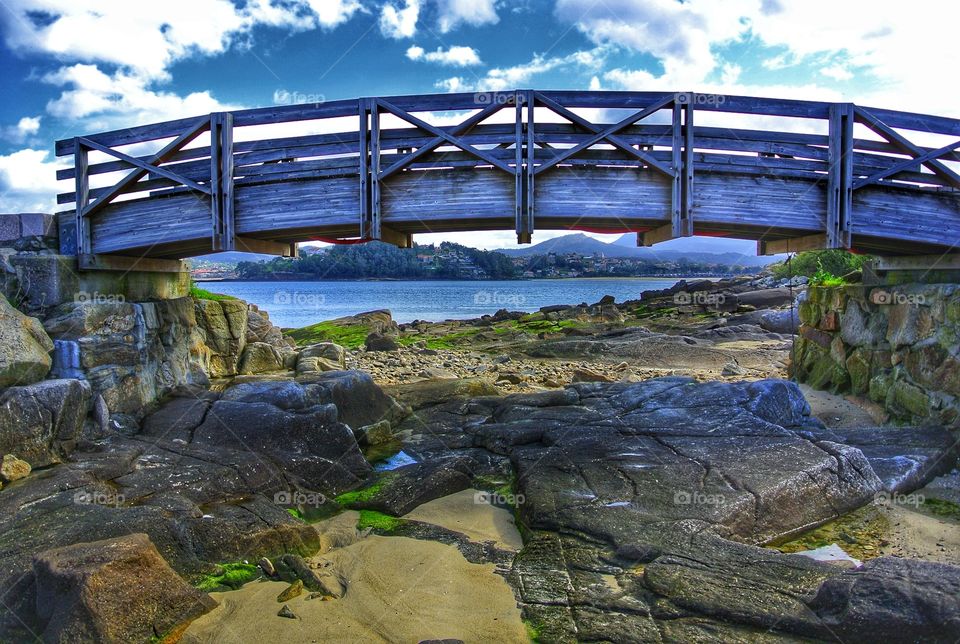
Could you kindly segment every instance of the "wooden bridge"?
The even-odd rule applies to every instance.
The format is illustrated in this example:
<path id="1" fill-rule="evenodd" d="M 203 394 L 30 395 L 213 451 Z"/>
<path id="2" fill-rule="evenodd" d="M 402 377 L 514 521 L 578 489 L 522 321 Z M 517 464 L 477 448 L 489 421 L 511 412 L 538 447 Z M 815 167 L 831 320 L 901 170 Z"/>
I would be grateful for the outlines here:
<path id="1" fill-rule="evenodd" d="M 57 141 L 57 156 L 73 155 L 74 166 L 57 172 L 58 179 L 74 181 L 73 191 L 58 195 L 58 203 L 76 206 L 60 216 L 61 240 L 83 269 L 131 267 L 162 271 L 168 260 L 229 249 L 295 255 L 296 243 L 309 240 L 382 240 L 409 247 L 414 233 L 515 229 L 519 243 L 528 243 L 538 228 L 638 233 L 638 245 L 694 234 L 756 239 L 761 255 L 815 248 L 846 248 L 885 255 L 916 255 L 949 253 L 960 240 L 960 119 L 832 103 L 687 93 L 520 91 L 367 98 L 217 113 Z"/>

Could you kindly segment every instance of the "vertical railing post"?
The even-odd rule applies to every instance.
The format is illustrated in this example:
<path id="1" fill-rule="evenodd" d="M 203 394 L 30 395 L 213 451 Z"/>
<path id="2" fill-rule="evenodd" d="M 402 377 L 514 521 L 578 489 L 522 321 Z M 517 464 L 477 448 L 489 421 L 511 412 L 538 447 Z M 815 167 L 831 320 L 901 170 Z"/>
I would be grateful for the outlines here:
<path id="1" fill-rule="evenodd" d="M 851 248 L 852 177 L 853 157 L 853 126 L 854 116 L 852 103 L 839 103 L 830 105 L 829 118 L 829 162 L 826 227 L 827 248 Z"/>
<path id="2" fill-rule="evenodd" d="M 380 123 L 378 103 L 374 99 L 370 106 L 371 125 L 370 136 L 370 166 L 369 171 L 370 181 L 371 215 L 370 238 L 380 240 L 382 235 L 381 224 L 381 194 L 379 177 L 381 161 L 380 156 Z"/>
<path id="3" fill-rule="evenodd" d="M 210 115 L 211 211 L 212 227 L 211 246 L 213 251 L 231 251 L 236 249 L 235 213 L 234 208 L 234 171 L 232 126 L 233 122 L 231 113 L 219 112 Z"/>
<path id="4" fill-rule="evenodd" d="M 88 151 L 77 136 L 74 140 L 75 195 L 76 243 L 77 256 L 79 261 L 86 256 L 92 254 L 92 236 L 89 218 L 85 214 L 89 201 Z"/>
<path id="5" fill-rule="evenodd" d="M 672 110 L 672 144 L 671 167 L 674 174 L 671 186 L 671 234 L 673 238 L 683 236 L 683 223 L 682 219 L 683 175 L 682 167 L 683 163 L 682 150 L 683 143 L 682 118 L 682 104 L 674 99 Z"/>
<path id="6" fill-rule="evenodd" d="M 233 147 L 233 115 L 228 112 L 221 114 L 220 131 L 220 138 L 221 172 L 220 170 L 222 227 L 224 238 L 223 249 L 229 251 L 236 250 L 236 239 L 234 199 L 234 170 Z"/>
<path id="7" fill-rule="evenodd" d="M 224 238 L 221 178 L 222 166 L 221 143 L 221 131 L 222 113 L 211 113 L 210 118 L 210 188 L 211 228 L 211 247 L 213 251 L 224 251 Z"/>
<path id="8" fill-rule="evenodd" d="M 358 131 L 359 175 L 360 199 L 360 220 L 359 237 L 364 238 L 370 238 L 370 213 L 369 158 L 369 99 L 359 97 L 358 103 L 359 127 Z"/>
<path id="9" fill-rule="evenodd" d="M 520 244 L 521 235 L 524 231 L 523 223 L 524 217 L 525 193 L 526 184 L 525 177 L 524 154 L 523 113 L 525 93 L 515 89 L 514 95 L 515 111 L 515 137 L 514 141 L 515 149 L 515 230 Z"/>
<path id="10" fill-rule="evenodd" d="M 689 100 L 683 107 L 684 122 L 683 127 L 683 152 L 682 157 L 683 177 L 681 189 L 681 236 L 693 236 L 693 193 L 694 171 L 694 145 L 693 141 L 694 127 L 694 100 Z"/>
<path id="11" fill-rule="evenodd" d="M 534 141 L 535 131 L 535 94 L 533 90 L 526 90 L 527 125 L 526 140 L 526 188 L 525 192 L 526 198 L 523 232 L 518 235 L 518 243 L 531 243 L 535 225 L 535 176 L 534 172 L 535 166 L 535 145 Z"/>

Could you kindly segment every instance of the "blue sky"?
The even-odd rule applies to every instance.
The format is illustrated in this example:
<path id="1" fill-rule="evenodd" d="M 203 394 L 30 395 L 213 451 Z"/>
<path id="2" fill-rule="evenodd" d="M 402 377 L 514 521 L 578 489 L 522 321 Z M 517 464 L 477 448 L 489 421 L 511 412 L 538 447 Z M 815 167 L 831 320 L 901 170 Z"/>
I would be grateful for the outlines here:
<path id="1" fill-rule="evenodd" d="M 55 211 L 54 142 L 57 138 L 224 109 L 264 106 L 288 100 L 330 100 L 360 96 L 515 88 L 685 90 L 849 101 L 960 117 L 956 72 L 959 61 L 952 32 L 959 10 L 954 2 L 932 0 L 910 12 L 894 1 L 677 0 L 323 0 L 167 0 L 155 4 L 134 0 L 4 0 L 1 4 L 3 98 L 0 102 L 0 210 Z M 480 245 L 497 246 L 511 237 L 509 233 L 482 237 Z"/>

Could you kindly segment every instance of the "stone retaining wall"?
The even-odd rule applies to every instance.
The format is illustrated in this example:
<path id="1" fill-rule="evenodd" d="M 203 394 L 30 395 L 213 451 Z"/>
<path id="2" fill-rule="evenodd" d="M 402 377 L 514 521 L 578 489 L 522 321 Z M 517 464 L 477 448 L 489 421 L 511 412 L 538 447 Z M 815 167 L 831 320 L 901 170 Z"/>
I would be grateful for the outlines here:
<path id="1" fill-rule="evenodd" d="M 863 395 L 884 406 L 893 419 L 914 424 L 939 423 L 960 429 L 960 284 L 906 284 L 893 286 L 875 286 L 811 287 L 799 310 L 800 328 L 791 363 L 792 375 L 816 388 Z"/>

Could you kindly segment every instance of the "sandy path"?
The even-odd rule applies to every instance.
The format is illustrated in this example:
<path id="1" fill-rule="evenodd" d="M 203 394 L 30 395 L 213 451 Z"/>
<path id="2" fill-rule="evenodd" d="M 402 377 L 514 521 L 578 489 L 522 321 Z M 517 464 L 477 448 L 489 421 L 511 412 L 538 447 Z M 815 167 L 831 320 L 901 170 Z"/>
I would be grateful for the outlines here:
<path id="1" fill-rule="evenodd" d="M 287 644 L 327 642 L 382 642 L 414 644 L 426 639 L 459 639 L 465 642 L 529 642 L 511 589 L 490 564 L 470 564 L 454 546 L 402 537 L 359 536 L 355 531 L 356 514 L 351 512 L 317 524 L 323 544 L 322 554 L 310 559 L 339 578 L 347 591 L 341 599 L 307 599 L 308 592 L 286 603 L 298 619 L 279 617 L 276 597 L 288 584 L 270 581 L 252 582 L 237 591 L 211 594 L 221 605 L 191 624 L 181 642 L 228 644 L 254 642 L 283 642 Z M 486 504 L 474 504 L 472 489 L 423 505 L 405 518 L 424 520 L 464 533 L 479 541 L 495 540 L 504 548 L 519 549 L 521 542 L 509 512 Z"/>

